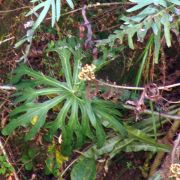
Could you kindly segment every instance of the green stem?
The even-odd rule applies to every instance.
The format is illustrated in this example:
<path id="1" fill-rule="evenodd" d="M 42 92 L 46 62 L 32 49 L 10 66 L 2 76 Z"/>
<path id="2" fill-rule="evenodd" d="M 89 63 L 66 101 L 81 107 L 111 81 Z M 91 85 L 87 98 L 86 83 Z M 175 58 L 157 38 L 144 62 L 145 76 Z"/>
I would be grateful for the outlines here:
<path id="1" fill-rule="evenodd" d="M 138 72 L 138 73 L 135 84 L 136 87 L 139 85 L 143 70 L 143 69 L 145 65 L 146 60 L 148 55 L 149 49 L 153 42 L 153 35 L 151 35 L 147 44 L 144 51 L 143 52 L 144 55 L 141 63 L 140 68 Z"/>
<path id="2" fill-rule="evenodd" d="M 154 110 L 152 101 L 148 102 L 150 103 L 150 107 L 152 114 L 151 113 L 152 117 L 152 121 L 153 127 L 154 132 L 155 140 L 157 140 L 157 133 L 156 120 L 154 114 Z"/>

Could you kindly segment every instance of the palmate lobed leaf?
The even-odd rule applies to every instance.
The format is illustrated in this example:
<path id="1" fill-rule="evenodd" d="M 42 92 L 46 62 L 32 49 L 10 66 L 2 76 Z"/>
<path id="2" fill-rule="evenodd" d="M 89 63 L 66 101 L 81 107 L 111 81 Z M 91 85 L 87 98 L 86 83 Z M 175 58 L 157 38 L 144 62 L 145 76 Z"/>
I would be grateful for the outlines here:
<path id="1" fill-rule="evenodd" d="M 45 120 L 47 115 L 47 113 L 51 108 L 55 106 L 63 100 L 65 98 L 62 96 L 57 96 L 56 98 L 49 100 L 43 103 L 33 104 L 32 102 L 29 107 L 27 104 L 21 106 L 14 110 L 11 114 L 11 116 L 16 116 L 10 122 L 2 131 L 2 132 L 4 135 L 8 135 L 12 133 L 18 126 L 22 126 L 26 127 L 31 124 L 32 119 L 36 116 L 38 117 L 37 121 L 30 131 L 27 134 L 25 138 L 27 140 L 31 140 L 37 133 L 41 127 L 45 124 Z M 21 115 L 22 112 L 25 112 L 25 114 Z"/>
<path id="2" fill-rule="evenodd" d="M 82 146 L 87 139 L 90 139 L 97 142 L 97 146 L 100 147 L 104 144 L 106 137 L 104 128 L 109 128 L 115 129 L 117 133 L 123 131 L 123 126 L 119 121 L 120 114 L 117 110 L 117 107 L 111 103 L 100 100 L 87 100 L 85 93 L 85 83 L 79 80 L 78 77 L 80 62 L 83 57 L 82 50 L 74 48 L 75 41 L 69 39 L 70 43 L 63 41 L 61 43 L 57 44 L 55 48 L 49 51 L 55 51 L 59 54 L 66 82 L 61 82 L 55 79 L 33 70 L 24 65 L 20 65 L 18 69 L 13 73 L 15 74 L 14 83 L 18 85 L 19 92 L 15 93 L 14 97 L 16 97 L 16 102 L 21 102 L 22 104 L 11 112 L 11 120 L 7 126 L 2 131 L 4 135 L 10 135 L 17 127 L 22 126 L 28 128 L 28 132 L 25 137 L 26 140 L 31 140 L 39 131 L 43 126 L 49 130 L 49 136 L 51 139 L 58 129 L 62 129 L 62 138 L 63 142 L 62 147 L 62 152 L 67 155 L 71 153 L 73 148 L 78 148 Z M 56 106 L 61 107 L 54 120 L 46 122 L 47 113 Z M 26 83 L 21 79 L 28 79 L 29 76 L 32 82 L 35 82 L 31 88 L 32 83 Z M 74 67 L 72 68 L 70 62 L 70 57 L 74 57 Z M 111 114 L 103 113 L 105 111 L 108 112 L 111 108 Z M 104 123 L 104 121 L 110 122 L 109 123 L 108 127 Z M 37 99 L 41 99 L 41 103 L 37 102 Z"/>

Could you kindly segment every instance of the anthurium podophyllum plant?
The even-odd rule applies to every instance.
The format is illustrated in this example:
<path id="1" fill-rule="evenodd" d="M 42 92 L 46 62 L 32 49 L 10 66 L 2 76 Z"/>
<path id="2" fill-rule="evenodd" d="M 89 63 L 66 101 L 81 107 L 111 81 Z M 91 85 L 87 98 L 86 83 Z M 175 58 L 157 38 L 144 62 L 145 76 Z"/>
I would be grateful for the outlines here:
<path id="1" fill-rule="evenodd" d="M 120 133 L 125 135 L 125 130 L 120 119 L 120 113 L 117 108 L 113 103 L 95 98 L 91 100 L 87 99 L 85 92 L 85 82 L 79 79 L 78 77 L 80 70 L 80 65 L 83 58 L 83 54 L 81 49 L 74 39 L 69 39 L 68 42 L 64 41 L 58 42 L 56 46 L 48 51 L 56 51 L 60 58 L 65 81 L 59 81 L 53 78 L 44 75 L 29 68 L 24 64 L 19 66 L 14 73 L 13 81 L 17 86 L 18 90 L 15 94 L 16 99 L 16 103 L 20 103 L 22 104 L 11 112 L 11 121 L 2 131 L 4 135 L 10 135 L 17 127 L 22 126 L 29 129 L 25 137 L 26 140 L 32 140 L 42 127 L 49 129 L 49 138 L 56 134 L 58 129 L 61 129 L 63 142 L 62 147 L 64 153 L 69 154 L 74 147 L 81 147 L 87 138 L 97 142 L 99 148 L 104 144 L 106 136 L 103 127 L 107 128 L 111 128 Z M 47 120 L 47 113 L 58 105 L 59 109 L 55 119 L 51 121 Z M 70 60 L 73 60 L 73 66 Z M 27 79 L 29 76 L 31 80 Z M 51 96 L 52 98 L 47 98 Z"/>

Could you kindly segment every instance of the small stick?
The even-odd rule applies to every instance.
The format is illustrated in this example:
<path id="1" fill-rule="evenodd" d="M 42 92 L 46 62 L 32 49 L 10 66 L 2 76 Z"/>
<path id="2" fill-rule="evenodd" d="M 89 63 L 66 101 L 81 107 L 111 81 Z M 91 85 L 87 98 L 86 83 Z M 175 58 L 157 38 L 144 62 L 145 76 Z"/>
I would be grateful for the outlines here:
<path id="1" fill-rule="evenodd" d="M 61 179 L 63 176 L 66 172 L 78 159 L 78 158 L 74 160 L 66 167 L 66 168 L 61 174 Z"/>
<path id="2" fill-rule="evenodd" d="M 179 133 L 175 141 L 174 140 L 174 145 L 171 156 L 171 162 L 172 164 L 175 163 L 175 158 L 176 152 L 178 148 L 179 145 L 180 147 L 180 133 Z"/>
<path id="3" fill-rule="evenodd" d="M 175 120 L 180 120 L 180 116 L 176 115 L 172 115 L 164 113 L 160 113 L 161 117 L 167 118 Z M 131 110 L 136 110 L 136 107 L 135 107 L 128 105 L 123 105 L 124 108 Z M 145 114 L 152 114 L 152 111 L 151 110 L 147 110 L 147 109 L 143 111 L 142 114 L 144 113 Z M 159 116 L 159 112 L 153 111 L 154 115 Z M 176 110 L 179 111 L 180 111 L 180 107 L 179 109 Z"/>
<path id="4" fill-rule="evenodd" d="M 116 88 L 130 90 L 140 90 L 142 91 L 146 88 L 142 87 L 139 87 L 125 86 L 116 85 L 103 82 L 99 80 L 95 79 L 95 82 L 96 80 L 99 84 L 99 85 L 103 86 L 103 85 Z M 161 86 L 157 88 L 160 90 L 165 90 L 176 87 L 180 86 L 180 83 L 178 83 L 174 84 L 165 86 Z"/>
<path id="5" fill-rule="evenodd" d="M 134 5 L 137 3 L 132 3 L 128 2 L 124 3 L 125 2 L 113 2 L 111 3 L 101 3 L 91 4 L 87 5 L 87 9 L 89 9 L 99 7 L 113 6 L 124 5 Z M 83 8 L 79 8 L 68 12 L 61 15 L 62 16 L 68 15 L 79 11 L 82 11 Z"/>
<path id="6" fill-rule="evenodd" d="M 12 37 L 11 37 L 2 41 L 0 41 L 0 46 L 2 44 L 15 38 L 14 36 Z"/>
<path id="7" fill-rule="evenodd" d="M 17 9 L 6 10 L 0 11 L 0 14 L 5 13 L 13 12 L 16 11 L 24 9 L 31 8 L 31 6 L 23 6 L 25 7 L 15 8 Z"/>
<path id="8" fill-rule="evenodd" d="M 12 86 L 3 85 L 5 86 L 0 86 L 0 90 L 16 90 L 16 87 Z"/>

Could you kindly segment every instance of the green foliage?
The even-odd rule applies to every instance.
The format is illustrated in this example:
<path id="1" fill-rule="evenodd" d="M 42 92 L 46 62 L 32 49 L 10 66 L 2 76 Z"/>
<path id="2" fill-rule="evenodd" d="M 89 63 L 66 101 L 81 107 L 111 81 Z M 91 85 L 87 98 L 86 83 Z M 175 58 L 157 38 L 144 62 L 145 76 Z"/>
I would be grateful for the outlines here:
<path id="1" fill-rule="evenodd" d="M 108 153 L 110 158 L 112 158 L 117 154 L 123 151 L 125 152 L 129 152 L 146 151 L 153 151 L 151 152 L 163 151 L 167 152 L 171 149 L 166 145 L 157 143 L 154 139 L 149 136 L 151 131 L 151 124 L 149 124 L 149 126 L 142 129 L 138 129 L 128 126 L 126 126 L 129 135 L 130 136 L 124 139 L 122 136 L 116 135 L 110 135 L 114 137 L 108 137 L 105 143 L 102 147 L 98 149 L 96 145 L 92 146 L 85 154 L 84 152 L 84 156 L 88 158 L 93 158 L 97 159 L 104 154 L 106 154 Z"/>
<path id="2" fill-rule="evenodd" d="M 24 138 L 27 140 L 31 140 L 39 131 L 44 125 L 49 131 L 49 138 L 51 139 L 58 129 L 62 129 L 62 136 L 63 140 L 62 149 L 63 154 L 70 154 L 73 148 L 82 146 L 87 138 L 94 140 L 97 139 L 97 144 L 100 148 L 104 143 L 106 137 L 103 127 L 111 128 L 120 134 L 125 135 L 125 131 L 123 126 L 119 119 L 120 119 L 120 113 L 117 108 L 113 103 L 100 100 L 96 98 L 89 100 L 86 98 L 85 89 L 85 82 L 79 80 L 78 76 L 80 68 L 81 59 L 84 57 L 81 49 L 77 43 L 73 39 L 69 39 L 68 42 L 64 41 L 57 43 L 55 48 L 48 50 L 57 52 L 60 58 L 63 72 L 66 82 L 61 82 L 55 79 L 33 70 L 24 65 L 20 65 L 20 67 L 15 70 L 14 75 L 13 82 L 17 84 L 18 92 L 15 94 L 17 103 L 22 102 L 24 103 L 11 112 L 11 121 L 2 131 L 4 135 L 10 135 L 18 126 L 28 127 L 29 131 Z M 55 120 L 46 123 L 47 113 L 55 107 L 59 106 L 59 112 L 56 116 Z M 22 81 L 24 75 L 32 78 L 30 82 L 29 79 Z M 72 69 L 70 62 L 70 58 L 73 58 L 74 66 Z M 41 97 L 41 103 L 36 101 Z M 109 109 L 111 109 L 111 113 L 109 113 Z M 51 96 L 52 98 L 46 99 Z"/>
<path id="3" fill-rule="evenodd" d="M 22 164 L 23 163 L 25 170 L 30 171 L 33 169 L 34 163 L 34 159 L 37 153 L 36 149 L 32 148 L 28 149 L 27 153 L 23 154 L 22 158 L 21 159 Z"/>
<path id="4" fill-rule="evenodd" d="M 57 23 L 60 18 L 61 12 L 61 4 L 62 4 L 61 0 L 49 0 L 43 1 L 35 0 L 31 0 L 32 3 L 38 3 L 38 4 L 34 6 L 26 16 L 30 16 L 30 15 L 34 14 L 38 17 L 34 24 L 33 25 L 33 29 L 35 30 L 42 22 L 48 13 L 50 8 L 52 8 L 51 14 L 52 22 L 52 28 L 54 25 L 56 21 Z M 66 0 L 67 3 L 73 10 L 74 6 L 72 0 Z M 43 9 L 40 13 L 40 15 L 37 14 L 39 13 L 37 13 L 39 9 Z"/>
<path id="5" fill-rule="evenodd" d="M 58 150 L 54 144 L 48 147 L 48 157 L 45 161 L 46 166 L 45 167 L 45 174 L 48 175 L 53 174 L 55 176 L 60 176 L 60 172 L 59 170 L 61 167 L 63 163 L 63 162 L 68 160 L 68 158 L 62 155 L 60 151 Z"/>
<path id="6" fill-rule="evenodd" d="M 161 174 L 160 171 L 157 171 L 153 176 L 148 179 L 150 180 L 162 180 Z"/>
<path id="7" fill-rule="evenodd" d="M 4 175 L 8 176 L 12 174 L 10 173 L 13 173 L 14 169 L 6 160 L 6 157 L 2 155 L 0 155 L 0 175 Z"/>
<path id="8" fill-rule="evenodd" d="M 81 160 L 74 166 L 74 167 L 71 173 L 71 179 L 74 180 L 94 180 L 96 176 L 96 164 L 95 160 L 86 158 L 85 158 Z"/>
<path id="9" fill-rule="evenodd" d="M 24 62 L 26 62 L 28 58 L 29 52 L 31 47 L 35 32 L 38 27 L 43 21 L 47 15 L 50 9 L 52 8 L 51 19 L 52 17 L 52 22 L 51 24 L 53 28 L 55 24 L 55 23 L 59 21 L 61 14 L 61 4 L 62 4 L 61 0 L 48 0 L 44 1 L 38 0 L 31 0 L 32 3 L 36 3 L 36 5 L 25 15 L 28 16 L 32 15 L 34 14 L 37 18 L 36 22 L 32 21 L 33 20 L 27 22 L 28 25 L 29 26 L 24 29 L 29 28 L 26 33 L 26 35 L 19 40 L 15 45 L 15 49 L 19 47 L 26 42 L 29 44 L 27 45 L 26 46 L 26 47 L 22 57 L 18 60 L 20 61 L 24 60 Z M 72 0 L 66 0 L 67 3 L 72 10 L 74 7 Z M 40 9 L 44 9 L 39 14 L 38 13 Z"/>
<path id="10" fill-rule="evenodd" d="M 142 76 L 144 68 L 145 68 L 145 65 L 149 65 L 150 64 L 146 63 L 149 57 L 149 50 L 151 47 L 153 43 L 153 36 L 151 36 L 146 44 L 146 46 L 144 50 L 139 57 L 139 59 L 143 58 L 142 59 L 139 70 L 138 71 L 135 82 L 135 86 L 139 86 L 141 81 Z"/>
<path id="11" fill-rule="evenodd" d="M 176 6 L 180 4 L 179 1 L 155 0 L 154 1 L 148 0 L 132 0 L 130 1 L 138 4 L 127 10 L 128 14 L 137 11 L 139 12 L 135 15 L 127 17 L 128 16 L 122 16 L 121 19 L 124 23 L 125 24 L 121 25 L 120 30 L 115 30 L 114 34 L 110 35 L 108 39 L 102 40 L 99 44 L 99 45 L 103 45 L 108 44 L 111 46 L 113 45 L 116 39 L 119 39 L 121 43 L 122 43 L 125 36 L 127 36 L 128 42 L 129 47 L 134 50 L 133 39 L 136 33 L 138 41 L 143 42 L 146 35 L 149 30 L 152 29 L 153 34 L 154 38 L 154 62 L 158 62 L 160 47 L 161 42 L 162 30 L 164 30 L 163 32 L 165 37 L 167 46 L 170 47 L 171 45 L 171 41 L 170 30 L 174 27 L 172 22 L 176 20 L 175 16 L 178 16 L 178 12 L 176 12 Z"/>
<path id="12" fill-rule="evenodd" d="M 143 119 L 145 120 L 136 124 L 136 128 L 128 125 L 125 125 L 126 129 L 128 133 L 128 137 L 124 138 L 120 135 L 116 135 L 112 133 L 107 135 L 108 136 L 104 144 L 101 148 L 97 148 L 97 146 L 96 145 L 92 145 L 89 149 L 84 152 L 82 156 L 79 157 L 80 161 L 74 166 L 71 172 L 71 178 L 73 174 L 77 174 L 77 178 L 79 172 L 80 174 L 82 169 L 76 167 L 81 167 L 82 162 L 87 160 L 88 159 L 92 161 L 99 159 L 105 154 L 108 154 L 109 158 L 108 160 L 110 160 L 117 155 L 119 156 L 120 153 L 125 152 L 130 152 L 147 151 L 155 153 L 156 152 L 162 151 L 169 152 L 171 148 L 166 145 L 157 143 L 151 136 L 153 135 L 153 128 L 150 119 Z M 157 118 L 156 117 L 155 122 L 157 127 L 159 127 Z M 168 120 L 164 119 L 163 118 L 162 123 L 164 123 Z M 95 164 L 93 168 L 97 168 Z M 84 177 L 86 176 L 85 174 Z"/>
<path id="13" fill-rule="evenodd" d="M 94 60 L 94 62 L 93 62 L 96 66 L 96 67 L 95 71 L 97 72 L 101 70 L 102 70 L 103 66 L 104 67 L 113 61 L 117 58 L 118 58 L 120 53 L 123 52 L 123 51 L 126 47 L 122 45 L 122 46 L 117 47 L 113 47 L 109 48 L 105 46 L 102 46 L 102 47 L 98 49 L 99 53 L 102 53 L 101 57 L 100 55 L 98 59 Z"/>

